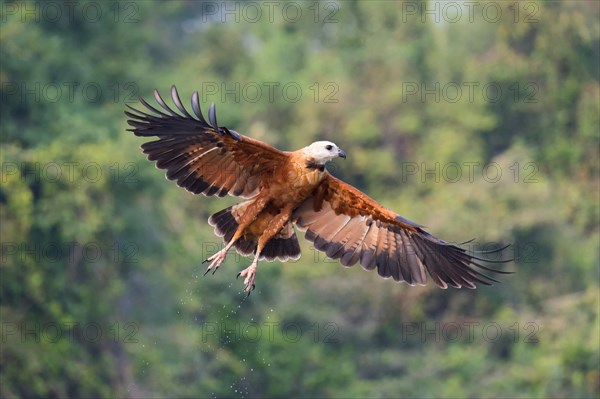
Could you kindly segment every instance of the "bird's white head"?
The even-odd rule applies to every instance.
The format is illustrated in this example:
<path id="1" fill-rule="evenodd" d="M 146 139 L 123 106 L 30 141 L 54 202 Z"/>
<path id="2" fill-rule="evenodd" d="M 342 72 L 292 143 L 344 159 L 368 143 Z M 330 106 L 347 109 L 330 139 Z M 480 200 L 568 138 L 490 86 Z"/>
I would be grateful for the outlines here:
<path id="1" fill-rule="evenodd" d="M 328 141 L 317 141 L 306 147 L 302 150 L 306 156 L 310 158 L 318 165 L 324 165 L 328 162 L 334 159 L 339 157 L 346 158 L 345 152 L 339 148 L 336 144 Z"/>

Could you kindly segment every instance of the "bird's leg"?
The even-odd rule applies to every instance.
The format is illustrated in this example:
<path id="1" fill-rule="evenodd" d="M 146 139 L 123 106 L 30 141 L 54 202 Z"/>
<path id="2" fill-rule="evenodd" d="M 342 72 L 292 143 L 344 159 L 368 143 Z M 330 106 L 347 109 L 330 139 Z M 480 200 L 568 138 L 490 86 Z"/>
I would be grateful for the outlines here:
<path id="1" fill-rule="evenodd" d="M 225 261 L 228 251 L 235 242 L 233 238 L 224 248 L 208 258 L 201 263 L 211 262 L 204 274 L 205 275 L 212 270 L 214 274 L 221 264 Z"/>
<path id="2" fill-rule="evenodd" d="M 258 262 L 260 254 L 258 250 L 251 265 L 245 269 L 240 272 L 237 277 L 245 277 L 244 283 L 246 292 L 247 292 L 248 296 L 255 287 L 255 281 Z"/>
<path id="3" fill-rule="evenodd" d="M 245 290 L 249 295 L 255 287 L 255 281 L 258 262 L 261 252 L 270 239 L 277 235 L 290 219 L 293 208 L 291 204 L 282 209 L 280 213 L 271 220 L 263 233 L 258 240 L 256 254 L 251 265 L 239 273 L 237 277 L 246 277 L 244 281 L 245 286 Z"/>
<path id="4" fill-rule="evenodd" d="M 205 275 L 211 270 L 215 273 L 216 271 L 224 261 L 228 251 L 243 234 L 245 229 L 254 221 L 256 217 L 264 208 L 268 201 L 267 197 L 257 198 L 252 204 L 249 205 L 239 221 L 239 224 L 232 238 L 223 249 L 219 251 L 204 261 L 203 263 L 211 262 L 204 274 Z"/>

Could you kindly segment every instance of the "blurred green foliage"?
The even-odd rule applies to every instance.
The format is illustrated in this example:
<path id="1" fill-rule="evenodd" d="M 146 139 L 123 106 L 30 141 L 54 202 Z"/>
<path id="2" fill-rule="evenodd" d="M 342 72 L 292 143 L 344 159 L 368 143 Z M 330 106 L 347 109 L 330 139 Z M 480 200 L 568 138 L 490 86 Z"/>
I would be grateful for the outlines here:
<path id="1" fill-rule="evenodd" d="M 503 16 L 497 21 L 482 17 L 482 2 L 471 21 L 464 10 L 459 20 L 439 2 L 329 2 L 283 3 L 163 2 L 79 3 L 76 12 L 55 19 L 42 3 L 3 2 L 0 38 L 2 108 L 0 209 L 2 242 L 0 395 L 7 398 L 37 397 L 597 397 L 600 393 L 599 338 L 599 6 L 597 2 L 490 2 Z M 296 149 L 320 138 L 334 141 L 349 154 L 347 161 L 332 164 L 331 171 L 442 238 L 458 240 L 477 237 L 486 242 L 515 243 L 504 255 L 517 258 L 503 284 L 474 291 L 416 287 L 385 281 L 358 268 L 344 269 L 303 243 L 303 256 L 299 262 L 260 264 L 256 291 L 245 301 L 241 283 L 232 277 L 249 261 L 232 254 L 217 274 L 204 277 L 201 262 L 220 245 L 205 219 L 234 201 L 191 196 L 168 181 L 139 153 L 140 140 L 125 132 L 124 103 L 134 103 L 138 94 L 149 98 L 154 87 L 165 93 L 175 83 L 187 101 L 193 90 L 204 90 L 203 103 L 216 102 L 220 123 L 285 149 Z M 104 12 L 98 19 L 80 11 L 95 6 Z M 300 97 L 281 88 L 291 83 L 302 90 Z M 276 83 L 272 99 L 265 82 Z"/>

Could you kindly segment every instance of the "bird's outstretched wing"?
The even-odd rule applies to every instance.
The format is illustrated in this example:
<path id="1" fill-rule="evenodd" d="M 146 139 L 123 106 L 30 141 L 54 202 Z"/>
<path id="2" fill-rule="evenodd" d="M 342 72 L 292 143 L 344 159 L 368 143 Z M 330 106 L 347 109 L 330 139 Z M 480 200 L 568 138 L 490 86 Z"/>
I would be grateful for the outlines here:
<path id="1" fill-rule="evenodd" d="M 413 284 L 425 285 L 427 272 L 438 286 L 446 289 L 448 285 L 458 288 L 462 287 L 475 288 L 475 282 L 487 285 L 499 281 L 479 271 L 484 270 L 496 273 L 510 273 L 486 267 L 480 262 L 504 263 L 509 261 L 501 260 L 486 260 L 473 254 L 469 254 L 466 249 L 439 239 L 424 231 L 423 227 L 385 208 L 362 192 L 327 173 L 325 180 L 315 191 L 293 214 L 297 226 L 306 232 L 305 238 L 314 243 L 315 248 L 326 253 L 328 257 L 339 260 L 343 266 L 352 266 L 358 262 L 367 270 L 377 269 L 379 276 Z M 502 251 L 503 247 L 485 253 L 492 254 Z"/>
<path id="2" fill-rule="evenodd" d="M 200 109 L 198 93 L 194 91 L 191 102 L 194 116 L 188 112 L 182 104 L 174 85 L 171 89 L 172 100 L 179 113 L 170 108 L 155 89 L 154 96 L 161 109 L 156 109 L 140 97 L 139 101 L 148 109 L 143 111 L 130 107 L 125 113 L 129 118 L 128 123 L 133 129 L 128 129 L 138 136 L 149 137 L 158 137 L 158 140 L 145 143 L 141 147 L 151 161 L 156 161 L 156 167 L 167 170 L 166 177 L 170 180 L 175 180 L 179 186 L 195 194 L 224 196 L 228 194 L 247 198 L 253 196 L 261 186 L 261 182 L 287 160 L 287 154 L 264 143 L 247 137 L 225 127 L 218 127 L 214 103 L 210 108 L 207 122 Z"/>

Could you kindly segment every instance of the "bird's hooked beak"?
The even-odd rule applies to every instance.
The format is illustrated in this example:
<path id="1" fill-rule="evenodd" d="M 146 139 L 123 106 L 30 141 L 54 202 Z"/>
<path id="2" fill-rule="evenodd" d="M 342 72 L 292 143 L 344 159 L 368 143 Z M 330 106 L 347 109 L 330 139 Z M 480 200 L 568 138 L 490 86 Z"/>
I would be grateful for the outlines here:
<path id="1" fill-rule="evenodd" d="M 345 159 L 346 158 L 346 154 L 342 149 L 338 149 L 338 156 Z"/>

